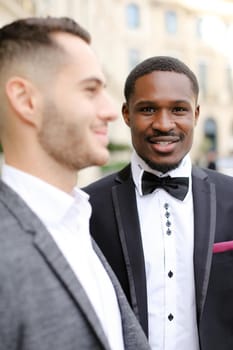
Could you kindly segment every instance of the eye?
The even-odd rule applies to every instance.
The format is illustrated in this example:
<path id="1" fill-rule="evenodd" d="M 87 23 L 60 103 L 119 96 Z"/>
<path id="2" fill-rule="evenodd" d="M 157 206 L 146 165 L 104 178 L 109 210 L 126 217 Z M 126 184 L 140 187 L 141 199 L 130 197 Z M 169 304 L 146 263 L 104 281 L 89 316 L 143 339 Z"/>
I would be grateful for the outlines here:
<path id="1" fill-rule="evenodd" d="M 100 91 L 101 85 L 94 82 L 89 82 L 89 83 L 85 85 L 84 90 L 87 95 L 87 96 L 91 97 L 95 97 L 98 93 Z"/>
<path id="2" fill-rule="evenodd" d="M 171 110 L 175 113 L 180 113 L 181 114 L 187 112 L 188 109 L 185 107 L 181 106 L 177 106 L 175 107 Z"/>
<path id="3" fill-rule="evenodd" d="M 97 91 L 97 86 L 91 85 L 93 86 L 87 86 L 86 89 L 87 92 L 94 93 Z"/>
<path id="4" fill-rule="evenodd" d="M 140 107 L 139 111 L 144 114 L 151 114 L 155 113 L 156 109 L 154 107 L 148 106 L 143 106 L 145 107 Z"/>

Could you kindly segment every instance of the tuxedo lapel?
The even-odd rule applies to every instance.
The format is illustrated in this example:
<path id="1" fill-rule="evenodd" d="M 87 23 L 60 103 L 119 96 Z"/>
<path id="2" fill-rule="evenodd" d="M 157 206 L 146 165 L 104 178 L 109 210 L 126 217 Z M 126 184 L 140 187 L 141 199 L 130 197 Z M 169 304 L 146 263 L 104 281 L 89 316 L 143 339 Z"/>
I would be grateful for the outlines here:
<path id="1" fill-rule="evenodd" d="M 147 303 L 146 279 L 144 258 L 140 227 L 136 201 L 135 189 L 133 181 L 131 176 L 130 167 L 128 167 L 122 171 L 117 179 L 118 185 L 112 187 L 112 195 L 114 208 L 118 225 L 118 229 L 124 256 L 129 282 L 132 305 L 135 313 L 137 317 L 144 326 L 146 334 L 148 330 Z"/>
<path id="2" fill-rule="evenodd" d="M 0 181 L 0 190 L 1 194 L 0 199 L 16 219 L 17 219 L 25 233 L 32 235 L 34 245 L 46 261 L 49 267 L 54 273 L 54 278 L 58 278 L 66 289 L 72 299 L 76 302 L 77 308 L 81 309 L 83 314 L 91 326 L 106 350 L 110 350 L 107 339 L 105 335 L 99 320 L 83 288 L 64 257 L 49 233 L 45 227 L 35 214 L 30 209 L 26 204 L 16 193 L 3 183 Z"/>
<path id="3" fill-rule="evenodd" d="M 199 323 L 202 313 L 205 301 L 207 291 L 212 258 L 212 249 L 215 235 L 216 213 L 216 200 L 215 185 L 208 180 L 208 176 L 203 170 L 193 167 L 192 181 L 194 213 L 194 270 L 195 276 L 196 296 L 198 323 Z"/>

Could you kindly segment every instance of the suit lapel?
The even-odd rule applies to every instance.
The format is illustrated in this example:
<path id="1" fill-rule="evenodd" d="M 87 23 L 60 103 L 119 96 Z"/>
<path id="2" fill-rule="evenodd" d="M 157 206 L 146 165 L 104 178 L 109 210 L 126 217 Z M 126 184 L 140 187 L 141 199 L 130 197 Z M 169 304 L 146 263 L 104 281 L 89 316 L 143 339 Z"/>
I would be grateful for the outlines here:
<path id="1" fill-rule="evenodd" d="M 205 301 L 207 291 L 212 258 L 212 249 L 215 235 L 216 215 L 216 200 L 215 185 L 209 181 L 207 175 L 203 170 L 193 167 L 192 181 L 193 191 L 194 217 L 194 270 L 195 276 L 196 296 L 198 323 L 199 323 L 202 313 Z"/>
<path id="2" fill-rule="evenodd" d="M 57 276 L 62 282 L 69 293 L 83 313 L 99 339 L 105 348 L 110 350 L 108 345 L 108 341 L 105 335 L 99 320 L 93 308 L 85 291 L 76 276 L 73 272 L 66 260 L 56 245 L 51 237 L 43 227 L 42 227 L 37 231 L 34 242 L 36 246 Z"/>
<path id="3" fill-rule="evenodd" d="M 0 188 L 1 194 L 0 199 L 16 218 L 22 227 L 26 234 L 34 235 L 34 243 L 35 247 L 41 254 L 55 274 L 55 278 L 58 278 L 62 283 L 71 297 L 76 303 L 77 307 L 82 310 L 82 312 L 93 329 L 105 349 L 110 350 L 107 339 L 105 335 L 99 320 L 82 286 L 70 267 L 68 263 L 60 251 L 49 233 L 43 224 L 20 197 L 16 193 L 3 183 L 0 181 Z"/>
<path id="4" fill-rule="evenodd" d="M 147 300 L 146 279 L 144 257 L 141 236 L 139 220 L 137 212 L 137 208 L 134 184 L 131 175 L 130 167 L 127 167 L 121 172 L 117 178 L 118 184 L 112 188 L 112 193 L 113 203 L 117 220 L 119 233 L 124 256 L 129 282 L 132 305 L 135 313 L 137 317 L 143 325 L 144 331 L 148 334 Z"/>
<path id="5" fill-rule="evenodd" d="M 137 213 L 135 190 L 129 166 L 121 172 L 117 178 L 118 185 L 114 186 L 112 192 L 113 200 L 123 252 L 130 284 L 130 289 L 134 310 L 136 315 L 145 318 L 140 321 L 147 325 L 147 306 L 146 302 L 147 298 L 146 291 L 146 278 L 144 266 L 144 260 L 139 221 Z M 212 249 L 215 235 L 216 215 L 216 200 L 215 185 L 208 180 L 208 176 L 203 170 L 193 167 L 192 179 L 194 210 L 194 266 L 198 323 L 200 321 L 205 301 L 207 291 L 212 258 Z"/>

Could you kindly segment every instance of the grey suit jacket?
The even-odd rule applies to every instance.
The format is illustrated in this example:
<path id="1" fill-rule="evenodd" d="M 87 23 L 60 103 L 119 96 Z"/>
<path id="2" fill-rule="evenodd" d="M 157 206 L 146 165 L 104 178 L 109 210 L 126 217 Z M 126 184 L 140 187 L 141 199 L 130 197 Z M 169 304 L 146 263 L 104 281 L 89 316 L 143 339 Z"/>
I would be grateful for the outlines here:
<path id="1" fill-rule="evenodd" d="M 0 350 L 95 350 L 99 349 L 110 350 L 110 347 L 98 318 L 84 290 L 50 235 L 42 223 L 18 195 L 2 182 L 0 180 Z M 140 349 L 149 350 L 149 346 L 139 325 L 131 311 L 117 280 L 97 247 L 95 246 L 97 253 L 109 274 L 115 289 L 121 312 L 125 349 L 130 350 Z"/>

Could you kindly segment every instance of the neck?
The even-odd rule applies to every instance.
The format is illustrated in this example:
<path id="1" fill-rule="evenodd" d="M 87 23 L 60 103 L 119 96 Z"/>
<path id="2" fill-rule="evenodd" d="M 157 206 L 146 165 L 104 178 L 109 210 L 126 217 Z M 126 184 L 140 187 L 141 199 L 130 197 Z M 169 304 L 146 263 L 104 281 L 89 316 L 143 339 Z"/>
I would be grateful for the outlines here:
<path id="1" fill-rule="evenodd" d="M 77 175 L 78 173 L 74 170 L 67 169 L 63 167 L 59 164 L 49 164 L 47 163 L 45 167 L 39 160 L 35 159 L 31 160 L 25 155 L 24 159 L 20 161 L 18 157 L 10 156 L 9 157 L 6 153 L 5 158 L 5 162 L 6 164 L 31 175 L 34 176 L 67 193 L 71 193 L 71 192 L 77 183 Z"/>

